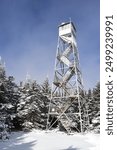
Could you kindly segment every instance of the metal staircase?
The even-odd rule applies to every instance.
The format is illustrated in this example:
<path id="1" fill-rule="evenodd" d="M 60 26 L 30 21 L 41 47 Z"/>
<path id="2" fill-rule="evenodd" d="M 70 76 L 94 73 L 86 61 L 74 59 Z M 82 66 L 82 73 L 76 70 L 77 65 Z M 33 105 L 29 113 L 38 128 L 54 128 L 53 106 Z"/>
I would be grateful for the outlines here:
<path id="1" fill-rule="evenodd" d="M 61 115 L 61 118 L 59 120 L 61 124 L 67 132 L 69 135 L 71 132 L 71 127 L 70 129 L 72 122 L 68 117 L 67 117 L 63 115 L 62 117 Z"/>

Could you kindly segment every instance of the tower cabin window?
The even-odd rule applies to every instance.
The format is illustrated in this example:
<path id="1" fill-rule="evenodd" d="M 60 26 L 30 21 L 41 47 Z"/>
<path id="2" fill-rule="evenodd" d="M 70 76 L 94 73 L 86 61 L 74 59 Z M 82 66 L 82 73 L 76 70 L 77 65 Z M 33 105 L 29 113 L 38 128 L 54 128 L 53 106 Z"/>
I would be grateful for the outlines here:
<path id="1" fill-rule="evenodd" d="M 61 26 L 60 29 L 62 30 L 70 28 L 70 24 L 68 24 Z"/>

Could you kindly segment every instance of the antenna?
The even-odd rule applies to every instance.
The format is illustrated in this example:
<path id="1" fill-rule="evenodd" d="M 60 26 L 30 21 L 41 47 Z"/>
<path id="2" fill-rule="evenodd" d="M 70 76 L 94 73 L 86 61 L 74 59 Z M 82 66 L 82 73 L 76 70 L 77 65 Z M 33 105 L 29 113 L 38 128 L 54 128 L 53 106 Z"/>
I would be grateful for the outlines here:
<path id="1" fill-rule="evenodd" d="M 69 21 L 71 24 L 71 17 L 69 17 Z"/>

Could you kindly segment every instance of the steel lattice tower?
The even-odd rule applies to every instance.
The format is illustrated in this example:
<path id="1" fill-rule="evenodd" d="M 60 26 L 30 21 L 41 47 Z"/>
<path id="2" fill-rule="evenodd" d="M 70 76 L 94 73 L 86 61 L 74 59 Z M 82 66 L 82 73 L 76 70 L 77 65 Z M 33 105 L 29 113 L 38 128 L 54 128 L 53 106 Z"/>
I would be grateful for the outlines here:
<path id="1" fill-rule="evenodd" d="M 48 118 L 47 123 L 47 129 L 50 129 L 58 122 L 68 133 L 71 132 L 71 128 L 75 128 L 80 132 L 84 131 L 83 130 L 83 119 L 82 115 L 83 111 L 82 108 L 84 101 L 83 103 L 83 98 L 82 96 L 83 90 L 82 75 L 80 69 L 79 60 L 79 56 L 76 39 L 76 29 L 73 23 L 71 22 L 66 22 L 68 23 L 63 23 L 58 27 L 59 29 L 58 43 L 56 57 L 55 61 L 54 80 L 52 85 L 51 100 L 49 106 Z"/>

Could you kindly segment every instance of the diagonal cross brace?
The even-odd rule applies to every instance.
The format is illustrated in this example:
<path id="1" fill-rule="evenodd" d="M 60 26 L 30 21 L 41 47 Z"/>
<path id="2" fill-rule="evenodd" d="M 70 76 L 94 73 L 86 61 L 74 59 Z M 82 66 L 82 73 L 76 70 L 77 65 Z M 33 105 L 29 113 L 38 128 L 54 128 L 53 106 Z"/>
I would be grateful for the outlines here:
<path id="1" fill-rule="evenodd" d="M 77 99 L 75 98 L 76 99 L 72 100 L 71 104 L 67 105 L 63 112 L 62 112 L 54 122 L 48 129 L 48 130 L 51 129 L 52 126 L 60 119 L 63 114 L 65 115 L 65 113 L 74 101 L 75 100 Z"/>

